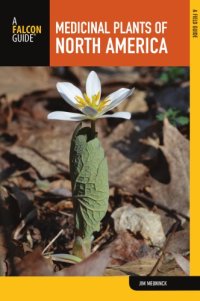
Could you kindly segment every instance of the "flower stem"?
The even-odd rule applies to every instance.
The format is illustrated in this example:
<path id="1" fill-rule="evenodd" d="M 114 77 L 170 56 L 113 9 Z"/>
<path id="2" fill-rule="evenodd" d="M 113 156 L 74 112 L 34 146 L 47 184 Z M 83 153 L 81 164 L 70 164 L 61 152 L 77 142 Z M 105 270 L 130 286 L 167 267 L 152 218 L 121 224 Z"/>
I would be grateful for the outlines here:
<path id="1" fill-rule="evenodd" d="M 73 247 L 73 255 L 82 259 L 86 258 L 87 257 L 91 254 L 91 250 L 92 238 L 90 239 L 83 239 L 79 236 L 76 236 L 75 239 Z"/>
<path id="2" fill-rule="evenodd" d="M 96 133 L 95 120 L 91 120 L 91 128 L 94 134 Z"/>

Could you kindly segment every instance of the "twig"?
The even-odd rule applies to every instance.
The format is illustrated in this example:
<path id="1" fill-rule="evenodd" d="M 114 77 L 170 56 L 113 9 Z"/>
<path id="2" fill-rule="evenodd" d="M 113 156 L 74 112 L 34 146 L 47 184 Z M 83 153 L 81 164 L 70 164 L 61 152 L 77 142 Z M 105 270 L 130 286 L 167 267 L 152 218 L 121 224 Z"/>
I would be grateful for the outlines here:
<path id="1" fill-rule="evenodd" d="M 71 217 L 74 215 L 69 213 L 68 213 L 64 211 L 61 210 L 57 212 L 59 212 L 59 213 L 66 216 Z"/>
<path id="2" fill-rule="evenodd" d="M 55 241 L 60 235 L 64 233 L 64 231 L 62 228 L 58 233 L 49 243 L 43 250 L 42 252 L 43 256 L 45 253 L 49 248 Z"/>
<path id="3" fill-rule="evenodd" d="M 109 223 L 106 227 L 106 228 L 100 236 L 93 241 L 93 243 L 98 243 L 105 235 L 108 231 L 109 229 Z"/>
<path id="4" fill-rule="evenodd" d="M 175 222 L 172 226 L 171 231 L 168 236 L 163 247 L 161 255 L 154 266 L 150 272 L 147 276 L 155 276 L 162 263 L 166 250 L 167 246 L 168 246 L 170 241 L 172 237 L 176 231 L 178 227 L 179 225 L 180 227 L 180 221 Z"/>
<path id="5" fill-rule="evenodd" d="M 26 224 L 24 218 L 20 223 L 15 230 L 13 234 L 13 239 L 16 240 L 19 238 L 19 235 L 21 231 L 25 226 Z"/>

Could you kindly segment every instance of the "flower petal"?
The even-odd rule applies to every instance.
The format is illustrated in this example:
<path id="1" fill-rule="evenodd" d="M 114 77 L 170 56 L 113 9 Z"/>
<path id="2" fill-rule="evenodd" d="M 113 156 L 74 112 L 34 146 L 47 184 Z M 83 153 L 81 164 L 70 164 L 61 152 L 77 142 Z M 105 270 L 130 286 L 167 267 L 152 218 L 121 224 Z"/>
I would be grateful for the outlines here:
<path id="1" fill-rule="evenodd" d="M 106 98 L 110 100 L 109 104 L 102 110 L 101 114 L 103 114 L 108 111 L 111 110 L 117 106 L 124 100 L 132 94 L 135 88 L 131 89 L 122 88 L 112 93 L 107 97 Z"/>
<path id="2" fill-rule="evenodd" d="M 64 100 L 66 101 L 72 106 L 77 109 L 77 102 L 75 98 L 77 96 L 83 98 L 83 95 L 80 89 L 79 89 L 72 84 L 67 82 L 58 82 L 56 86 L 58 91 Z"/>
<path id="3" fill-rule="evenodd" d="M 131 113 L 129 112 L 117 112 L 113 114 L 102 115 L 97 118 L 120 118 L 127 119 L 131 119 Z"/>
<path id="4" fill-rule="evenodd" d="M 99 78 L 97 74 L 95 73 L 97 72 L 91 71 L 88 76 L 87 78 L 86 85 L 86 93 L 89 98 L 92 99 L 92 96 L 97 95 L 99 92 L 99 100 L 101 96 L 101 83 Z"/>
<path id="5" fill-rule="evenodd" d="M 49 119 L 58 120 L 75 121 L 80 121 L 88 118 L 82 114 L 74 113 L 60 111 L 56 111 L 51 113 L 49 113 L 47 118 Z"/>

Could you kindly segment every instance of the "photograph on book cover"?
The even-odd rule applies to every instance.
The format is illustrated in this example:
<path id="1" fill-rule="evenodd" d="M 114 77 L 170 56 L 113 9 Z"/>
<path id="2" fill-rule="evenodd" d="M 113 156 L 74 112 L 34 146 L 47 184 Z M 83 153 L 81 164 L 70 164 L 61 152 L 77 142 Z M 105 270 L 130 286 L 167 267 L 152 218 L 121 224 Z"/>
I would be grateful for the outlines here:
<path id="1" fill-rule="evenodd" d="M 74 300 L 86 298 L 90 300 L 167 300 L 200 300 L 200 246 L 198 242 L 200 221 L 199 182 L 200 159 L 198 142 L 199 130 L 199 55 L 200 51 L 199 28 L 200 0 L 157 0 L 91 1 L 48 0 L 27 2 L 7 0 L 3 2 L 0 12 L 0 214 L 0 282 L 2 300 L 59 300 L 65 298 Z"/>
<path id="2" fill-rule="evenodd" d="M 96 275 L 114 276 L 118 275 L 163 276 L 189 276 L 189 137 L 189 115 L 190 109 L 189 92 L 190 86 L 189 67 L 177 66 L 135 67 L 127 66 L 109 67 L 85 66 L 57 67 L 0 67 L 0 253 L 0 276 L 87 276 Z"/>

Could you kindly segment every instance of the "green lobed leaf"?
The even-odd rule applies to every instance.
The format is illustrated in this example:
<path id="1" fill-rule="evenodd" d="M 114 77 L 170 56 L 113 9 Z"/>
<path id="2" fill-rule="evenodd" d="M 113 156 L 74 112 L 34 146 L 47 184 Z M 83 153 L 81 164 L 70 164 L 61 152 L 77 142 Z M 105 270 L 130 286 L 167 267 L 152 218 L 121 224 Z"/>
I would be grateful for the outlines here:
<path id="1" fill-rule="evenodd" d="M 184 126 L 182 125 L 187 125 L 189 122 L 189 118 L 185 116 L 181 116 L 179 117 L 178 118 L 177 116 L 176 121 L 178 124 Z"/>
<path id="2" fill-rule="evenodd" d="M 159 121 L 163 121 L 165 117 L 165 113 L 160 113 L 156 115 L 156 119 Z"/>
<path id="3" fill-rule="evenodd" d="M 72 139 L 70 153 L 70 171 L 72 183 L 72 189 L 75 212 L 75 218 L 76 234 L 84 239 L 90 239 L 94 231 L 99 231 L 100 227 L 100 222 L 105 215 L 108 207 L 109 190 L 108 179 L 108 172 L 107 161 L 99 140 L 89 127 L 80 128 L 80 124 L 75 131 Z"/>

